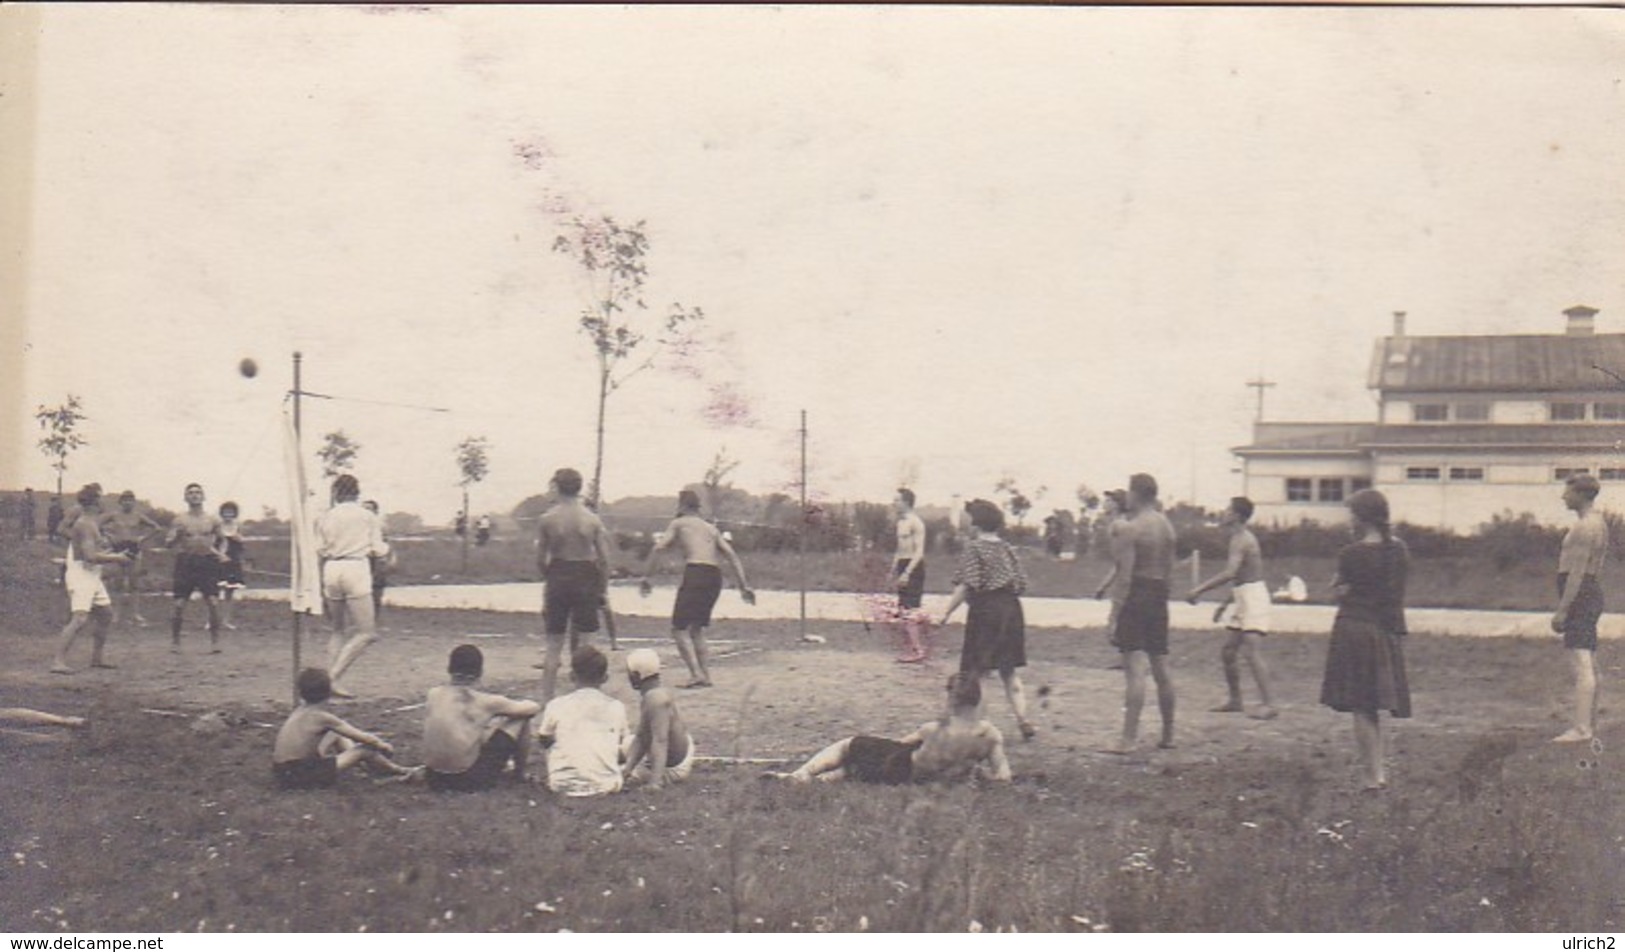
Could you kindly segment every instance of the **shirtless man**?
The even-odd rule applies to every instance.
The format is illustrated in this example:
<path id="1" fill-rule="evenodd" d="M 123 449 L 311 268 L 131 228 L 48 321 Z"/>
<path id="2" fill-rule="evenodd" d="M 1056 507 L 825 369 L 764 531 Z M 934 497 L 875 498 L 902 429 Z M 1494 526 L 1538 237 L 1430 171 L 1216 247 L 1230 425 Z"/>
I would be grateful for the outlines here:
<path id="1" fill-rule="evenodd" d="M 792 773 L 769 773 L 770 777 L 801 782 L 852 779 L 864 782 L 896 785 L 937 780 L 963 780 L 977 775 L 1008 783 L 1012 778 L 1000 730 L 980 716 L 980 680 L 972 674 L 958 673 L 947 679 L 948 709 L 942 717 L 897 740 L 861 735 L 840 740 L 819 752 Z"/>
<path id="2" fill-rule="evenodd" d="M 119 602 L 123 602 L 138 625 L 144 626 L 148 623 L 139 611 L 138 590 L 142 562 L 141 550 L 152 538 L 161 536 L 164 528 L 136 507 L 136 498 L 132 491 L 126 490 L 120 494 L 118 508 L 101 519 L 101 529 L 111 550 L 126 555 L 129 560 L 117 566 L 115 590 L 123 597 L 114 601 L 114 624 L 120 619 Z"/>
<path id="3" fill-rule="evenodd" d="M 315 668 L 304 668 L 295 679 L 301 701 L 278 731 L 273 750 L 273 776 L 281 789 L 312 789 L 336 786 L 339 771 L 364 762 L 386 771 L 398 779 L 411 779 L 419 770 L 398 765 L 387 757 L 394 750 L 389 743 L 370 733 L 358 729 L 330 711 L 327 704 L 332 695 L 330 680 L 326 672 Z"/>
<path id="4" fill-rule="evenodd" d="M 171 620 L 172 652 L 179 652 L 185 607 L 192 593 L 197 592 L 204 600 L 208 612 L 211 653 L 219 653 L 220 616 L 215 600 L 220 565 L 226 560 L 219 517 L 204 510 L 205 493 L 200 484 L 192 483 L 186 486 L 184 496 L 188 510 L 174 518 L 166 537 L 166 543 L 175 553 L 173 588 L 174 603 Z"/>
<path id="5" fill-rule="evenodd" d="M 1148 665 L 1155 683 L 1162 722 L 1161 749 L 1173 747 L 1175 700 L 1174 689 L 1163 662 L 1168 651 L 1168 602 L 1176 533 L 1157 505 L 1158 485 L 1152 476 L 1139 472 L 1130 478 L 1125 517 L 1112 545 L 1115 567 L 1111 590 L 1114 621 L 1111 640 L 1124 657 L 1125 695 L 1123 730 L 1120 742 L 1108 752 L 1129 753 L 1137 745 L 1139 721 L 1145 698 L 1145 677 Z"/>
<path id="6" fill-rule="evenodd" d="M 329 646 L 329 665 L 333 694 L 343 699 L 355 696 L 338 684 L 348 669 L 364 650 L 377 639 L 372 597 L 371 558 L 388 556 L 389 548 L 383 539 L 381 521 L 359 503 L 360 488 L 355 476 L 344 474 L 334 480 L 331 492 L 334 505 L 318 517 L 315 527 L 318 555 L 322 562 L 321 574 L 324 600 L 329 607 L 333 623 Z M 353 627 L 355 633 L 345 641 L 346 627 Z"/>
<path id="7" fill-rule="evenodd" d="M 1595 658 L 1598 636 L 1597 625 L 1604 608 L 1600 579 L 1608 545 L 1608 526 L 1594 504 L 1601 485 L 1591 475 L 1578 475 L 1568 479 L 1562 498 L 1567 508 L 1576 513 L 1578 520 L 1566 534 L 1561 545 L 1558 568 L 1559 603 L 1551 621 L 1553 631 L 1563 635 L 1563 645 L 1569 652 L 1575 677 L 1573 727 L 1552 740 L 1558 743 L 1574 743 L 1592 740 L 1595 734 L 1598 703 L 1598 669 Z"/>
<path id="8" fill-rule="evenodd" d="M 1229 608 L 1228 638 L 1220 653 L 1228 689 L 1228 700 L 1213 712 L 1230 713 L 1243 711 L 1239 659 L 1244 658 L 1251 671 L 1261 699 L 1261 706 L 1251 717 L 1262 720 L 1274 719 L 1278 714 L 1272 703 L 1268 671 L 1262 652 L 1262 640 L 1268 632 L 1271 597 L 1264 580 L 1261 549 L 1256 537 L 1246 525 L 1255 508 L 1247 497 L 1233 497 L 1221 518 L 1221 524 L 1230 534 L 1227 564 L 1223 570 L 1191 590 L 1186 599 L 1194 606 L 1203 593 L 1226 584 L 1231 586 L 1229 597 L 1214 611 L 1214 622 L 1220 621 Z"/>
<path id="9" fill-rule="evenodd" d="M 678 708 L 674 692 L 660 683 L 660 662 L 658 654 L 652 649 L 643 648 L 631 651 L 625 659 L 630 685 L 641 694 L 639 721 L 635 733 L 629 740 L 622 769 L 625 780 L 643 782 L 650 790 L 662 788 L 668 780 L 673 782 L 685 780 L 691 774 L 695 753 L 693 739 Z"/>
<path id="10" fill-rule="evenodd" d="M 554 696 L 566 633 L 570 636 L 572 654 L 580 635 L 590 636 L 598 631 L 600 609 L 604 601 L 609 558 L 608 533 L 600 518 L 586 506 L 580 496 L 584 479 L 578 471 L 566 467 L 557 471 L 551 482 L 558 499 L 541 517 L 539 529 L 538 564 L 544 579 L 543 621 L 546 640 L 542 694 L 544 706 Z"/>
<path id="11" fill-rule="evenodd" d="M 528 724 L 542 709 L 535 701 L 517 700 L 477 689 L 483 670 L 483 653 L 474 645 L 461 645 L 451 651 L 448 668 L 452 683 L 431 688 L 427 695 L 424 734 L 424 759 L 429 786 L 434 789 L 471 791 L 491 788 L 511 761 L 515 778 L 523 780 L 528 759 Z"/>
<path id="12" fill-rule="evenodd" d="M 659 544 L 651 550 L 640 584 L 640 591 L 646 596 L 651 589 L 649 577 L 662 551 L 675 545 L 683 551 L 686 568 L 675 601 L 672 618 L 673 637 L 691 678 L 682 688 L 702 688 L 712 686 L 708 668 L 709 655 L 704 633 L 723 585 L 718 559 L 719 552 L 727 557 L 736 575 L 743 599 L 753 605 L 756 597 L 748 585 L 742 564 L 732 546 L 715 526 L 699 516 L 700 502 L 697 492 L 685 489 L 679 493 L 677 515 L 668 526 Z"/>
<path id="13" fill-rule="evenodd" d="M 894 584 L 898 594 L 899 614 L 909 652 L 897 660 L 906 663 L 926 661 L 928 652 L 923 636 L 926 619 L 919 611 L 922 605 L 925 577 L 926 530 L 923 521 L 914 510 L 916 498 L 912 489 L 900 488 L 895 499 L 897 550 L 893 568 Z"/>
<path id="14" fill-rule="evenodd" d="M 1117 538 L 1123 530 L 1123 523 L 1126 517 L 1126 490 L 1115 489 L 1104 492 L 1100 519 L 1105 528 L 1108 553 L 1114 553 Z M 1094 596 L 1096 600 L 1105 599 L 1110 591 L 1117 574 L 1117 566 L 1114 560 L 1110 569 L 1095 591 Z M 1110 640 L 1115 635 L 1117 606 L 1115 602 L 1110 606 L 1106 631 Z M 1107 665 L 1107 670 L 1124 670 L 1124 665 L 1120 654 L 1116 660 Z"/>
<path id="15" fill-rule="evenodd" d="M 90 517 L 77 519 L 67 534 L 68 546 L 64 578 L 70 602 L 70 619 L 62 630 L 50 670 L 54 674 L 73 674 L 67 662 L 67 656 L 79 634 L 90 620 L 94 620 L 92 653 L 90 663 L 91 668 L 113 668 L 102 657 L 111 620 L 110 600 L 101 576 L 103 564 L 123 564 L 128 558 L 106 548 L 98 524 L 100 489 L 93 485 L 80 490 L 77 499 L 84 513 Z"/>

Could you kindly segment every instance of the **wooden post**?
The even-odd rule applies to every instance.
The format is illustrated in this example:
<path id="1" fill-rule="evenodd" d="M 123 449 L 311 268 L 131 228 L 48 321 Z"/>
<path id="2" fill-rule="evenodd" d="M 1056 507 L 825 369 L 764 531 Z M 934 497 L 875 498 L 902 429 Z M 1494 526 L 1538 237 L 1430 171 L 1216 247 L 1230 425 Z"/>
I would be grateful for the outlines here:
<path id="1" fill-rule="evenodd" d="M 295 460 L 302 466 L 301 412 L 302 370 L 302 354 L 296 350 L 293 355 L 293 425 L 295 444 Z M 295 604 L 298 593 L 290 591 L 290 606 L 293 615 L 292 638 L 292 668 L 293 702 L 296 706 L 300 700 L 297 687 L 297 680 L 302 661 L 302 617 Z M 297 568 L 300 555 L 298 551 L 298 526 L 290 526 L 290 566 Z M 299 518 L 301 510 L 297 506 L 290 515 L 295 519 Z M 304 492 L 301 485 L 296 491 Z M 303 504 L 304 500 L 300 498 L 299 503 Z"/>

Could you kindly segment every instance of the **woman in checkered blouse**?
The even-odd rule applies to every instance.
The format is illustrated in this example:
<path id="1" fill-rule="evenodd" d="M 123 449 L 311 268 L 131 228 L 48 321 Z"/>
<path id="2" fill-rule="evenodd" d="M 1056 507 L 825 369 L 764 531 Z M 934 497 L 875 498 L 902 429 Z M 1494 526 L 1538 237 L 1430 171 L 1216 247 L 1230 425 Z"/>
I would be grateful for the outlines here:
<path id="1" fill-rule="evenodd" d="M 1024 618 L 1019 596 L 1026 590 L 1027 578 L 1013 547 L 998 535 L 1004 524 L 1002 511 L 988 500 L 976 499 L 965 505 L 976 534 L 967 544 L 952 580 L 955 588 L 940 623 L 944 626 L 961 603 L 969 603 L 960 670 L 978 675 L 997 670 L 1024 740 L 1031 739 L 1037 731 L 1027 718 L 1024 689 L 1016 669 L 1026 665 Z"/>

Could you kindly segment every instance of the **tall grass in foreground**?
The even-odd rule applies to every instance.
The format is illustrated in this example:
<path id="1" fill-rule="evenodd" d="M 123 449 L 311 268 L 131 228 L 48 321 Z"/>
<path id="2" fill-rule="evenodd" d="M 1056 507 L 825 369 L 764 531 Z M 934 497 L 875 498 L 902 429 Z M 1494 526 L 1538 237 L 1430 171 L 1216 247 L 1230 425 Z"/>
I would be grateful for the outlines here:
<path id="1" fill-rule="evenodd" d="M 713 767 L 662 793 L 562 802 L 531 784 L 460 796 L 348 777 L 337 792 L 279 793 L 267 776 L 272 712 L 243 712 L 207 733 L 180 719 L 144 717 L 133 702 L 105 696 L 91 712 L 94 727 L 72 744 L 27 753 L 27 769 L 0 771 L 1 847 L 18 861 L 0 867 L 0 919 L 15 929 L 440 931 L 523 930 L 1217 930 L 1595 930 L 1616 928 L 1622 865 L 1622 778 L 1612 754 L 1558 750 L 1527 731 L 1408 738 L 1393 789 L 1376 796 L 1355 793 L 1343 758 L 1235 752 L 1222 763 L 1108 762 L 1055 750 L 1048 771 L 1011 785 L 880 788 L 854 783 L 798 785 L 758 779 L 755 766 Z M 410 753 L 418 717 L 362 705 L 345 709 L 356 722 L 380 726 Z M 738 733 L 747 736 L 760 709 L 745 698 Z"/>

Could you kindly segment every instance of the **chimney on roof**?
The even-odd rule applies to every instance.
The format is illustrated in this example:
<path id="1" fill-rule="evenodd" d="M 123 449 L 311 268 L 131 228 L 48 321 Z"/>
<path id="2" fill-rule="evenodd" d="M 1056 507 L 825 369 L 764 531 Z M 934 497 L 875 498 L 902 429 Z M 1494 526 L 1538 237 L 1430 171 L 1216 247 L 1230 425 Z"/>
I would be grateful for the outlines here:
<path id="1" fill-rule="evenodd" d="M 1396 338 L 1404 338 L 1406 330 L 1406 311 L 1393 311 L 1393 331 L 1392 336 Z"/>
<path id="2" fill-rule="evenodd" d="M 1583 305 L 1577 305 L 1567 309 L 1563 312 L 1567 318 L 1566 333 L 1570 336 L 1589 336 L 1595 333 L 1595 316 L 1599 310 Z"/>

